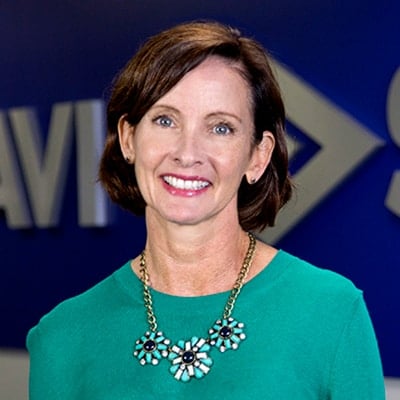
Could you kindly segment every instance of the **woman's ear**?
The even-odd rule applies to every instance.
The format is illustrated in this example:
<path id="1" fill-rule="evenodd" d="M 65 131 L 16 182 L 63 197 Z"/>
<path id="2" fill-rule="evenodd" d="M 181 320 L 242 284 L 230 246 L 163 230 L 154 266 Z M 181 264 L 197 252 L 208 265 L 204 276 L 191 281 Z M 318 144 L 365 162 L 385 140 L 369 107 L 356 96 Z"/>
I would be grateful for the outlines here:
<path id="1" fill-rule="evenodd" d="M 255 184 L 258 180 L 263 174 L 265 170 L 268 166 L 270 162 L 275 145 L 275 139 L 273 134 L 268 131 L 263 131 L 263 137 L 260 143 L 253 148 L 251 156 L 248 170 L 246 172 L 246 178 L 249 184 Z"/>
<path id="2" fill-rule="evenodd" d="M 130 164 L 134 163 L 135 157 L 135 152 L 133 140 L 134 136 L 134 132 L 135 128 L 127 120 L 127 116 L 125 113 L 119 120 L 117 125 L 118 131 L 119 140 L 121 151 L 126 162 Z"/>

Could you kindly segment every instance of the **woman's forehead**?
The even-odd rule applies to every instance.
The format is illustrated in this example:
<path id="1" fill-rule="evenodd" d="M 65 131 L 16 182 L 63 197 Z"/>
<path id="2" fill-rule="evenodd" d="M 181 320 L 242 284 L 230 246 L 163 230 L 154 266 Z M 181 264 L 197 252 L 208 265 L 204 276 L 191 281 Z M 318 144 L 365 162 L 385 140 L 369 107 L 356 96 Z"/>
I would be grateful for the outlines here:
<path id="1" fill-rule="evenodd" d="M 226 108 L 238 111 L 244 108 L 251 109 L 251 90 L 248 83 L 243 76 L 238 63 L 233 63 L 218 56 L 210 56 L 195 68 L 183 76 L 181 80 L 155 103 L 152 107 L 163 105 L 174 107 L 178 104 L 185 106 L 193 105 L 195 107 L 201 107 L 213 109 Z"/>

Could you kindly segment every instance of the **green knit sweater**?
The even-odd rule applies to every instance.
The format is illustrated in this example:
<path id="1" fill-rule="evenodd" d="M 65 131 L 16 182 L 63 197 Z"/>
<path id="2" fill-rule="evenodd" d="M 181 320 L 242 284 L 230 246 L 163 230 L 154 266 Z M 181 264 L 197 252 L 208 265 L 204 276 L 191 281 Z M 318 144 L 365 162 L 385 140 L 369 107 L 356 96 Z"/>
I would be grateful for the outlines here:
<path id="1" fill-rule="evenodd" d="M 237 349 L 221 353 L 214 347 L 210 352 L 213 363 L 208 374 L 200 379 L 193 378 L 186 382 L 176 380 L 169 370 L 171 362 L 163 358 L 158 365 L 142 365 L 132 355 L 134 344 L 148 329 L 143 301 L 142 284 L 132 271 L 129 262 L 102 282 L 81 295 L 63 302 L 47 315 L 29 332 L 27 343 L 31 359 L 30 382 L 30 400 L 77 399 L 81 400 L 176 399 L 280 399 L 379 400 L 385 398 L 382 370 L 375 336 L 361 292 L 348 280 L 330 271 L 317 268 L 280 250 L 269 266 L 243 287 L 232 316 L 245 324 L 246 338 Z M 208 330 L 221 315 L 229 292 L 199 297 L 176 297 L 153 291 L 153 298 L 159 329 L 174 343 L 194 337 L 207 337 Z"/>

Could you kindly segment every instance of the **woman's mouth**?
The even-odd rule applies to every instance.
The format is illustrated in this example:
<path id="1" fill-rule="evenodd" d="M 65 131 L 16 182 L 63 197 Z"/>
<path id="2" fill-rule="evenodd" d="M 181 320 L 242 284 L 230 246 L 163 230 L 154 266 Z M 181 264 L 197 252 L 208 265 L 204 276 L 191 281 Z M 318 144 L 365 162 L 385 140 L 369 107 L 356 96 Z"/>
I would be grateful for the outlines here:
<path id="1" fill-rule="evenodd" d="M 166 183 L 170 186 L 176 189 L 181 190 L 185 190 L 194 191 L 201 190 L 209 186 L 210 184 L 211 183 L 205 180 L 195 179 L 185 179 L 176 177 L 174 176 L 166 175 L 161 178 L 164 180 L 165 184 Z"/>

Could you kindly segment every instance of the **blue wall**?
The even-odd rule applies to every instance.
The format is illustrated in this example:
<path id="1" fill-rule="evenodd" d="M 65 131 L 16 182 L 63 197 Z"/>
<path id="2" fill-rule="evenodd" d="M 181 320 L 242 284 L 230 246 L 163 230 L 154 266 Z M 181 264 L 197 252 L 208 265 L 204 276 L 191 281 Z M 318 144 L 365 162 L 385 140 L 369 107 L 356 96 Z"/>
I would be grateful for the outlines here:
<path id="1" fill-rule="evenodd" d="M 146 37 L 176 23 L 199 18 L 215 19 L 233 25 L 262 42 L 284 67 L 353 118 L 381 142 L 379 147 L 354 168 L 275 244 L 314 263 L 337 271 L 352 279 L 364 292 L 378 336 L 386 375 L 400 376 L 400 297 L 398 288 L 400 280 L 400 183 L 390 186 L 396 170 L 400 170 L 399 124 L 390 125 L 387 107 L 389 86 L 396 98 L 400 98 L 400 85 L 392 85 L 400 64 L 400 3 L 394 0 L 379 2 L 354 0 L 350 2 L 293 1 L 285 0 L 245 2 L 238 0 L 203 3 L 198 1 L 108 1 L 58 2 L 47 0 L 37 2 L 15 1 L 0 5 L 0 110 L 4 118 L 3 135 L 9 138 L 26 202 L 32 215 L 32 206 L 11 120 L 12 109 L 33 106 L 40 125 L 40 133 L 45 144 L 54 103 L 69 102 L 73 106 L 82 99 L 104 99 L 112 77 Z M 0 160 L 0 309 L 1 313 L 0 347 L 23 347 L 27 329 L 60 301 L 85 289 L 107 275 L 140 251 L 144 243 L 144 222 L 111 206 L 110 221 L 103 227 L 82 228 L 78 223 L 77 188 L 77 155 L 74 147 L 67 163 L 67 177 L 58 220 L 51 228 L 37 228 L 33 215 L 33 226 L 28 229 L 11 229 L 2 198 L 2 176 L 6 164 Z M 289 131 L 303 147 L 293 161 L 293 172 L 298 171 L 318 154 L 321 147 L 304 131 L 289 120 Z M 395 203 L 390 209 L 384 202 L 391 187 Z M 332 167 L 344 157 L 340 149 L 332 161 Z"/>

